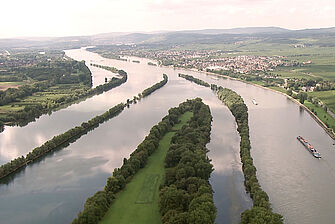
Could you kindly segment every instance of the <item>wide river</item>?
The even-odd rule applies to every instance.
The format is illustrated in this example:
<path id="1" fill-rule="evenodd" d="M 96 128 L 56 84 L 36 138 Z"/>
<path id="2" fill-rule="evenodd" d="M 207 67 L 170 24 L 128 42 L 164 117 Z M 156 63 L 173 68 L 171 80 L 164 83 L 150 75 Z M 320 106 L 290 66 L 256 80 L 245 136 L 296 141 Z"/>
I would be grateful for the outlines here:
<path id="1" fill-rule="evenodd" d="M 24 127 L 7 127 L 0 135 L 0 164 L 26 153 L 50 138 L 103 112 L 120 102 L 132 97 L 161 79 L 164 72 L 169 76 L 168 84 L 123 112 L 118 116 L 103 124 L 67 147 L 50 155 L 4 181 L 0 185 L 0 223 L 8 224 L 15 223 L 69 223 L 82 208 L 86 199 L 104 186 L 107 178 L 137 146 L 148 133 L 151 127 L 166 115 L 168 109 L 190 98 L 200 97 L 210 106 L 213 118 L 209 156 L 215 168 L 210 180 L 214 190 L 214 199 L 218 210 L 217 223 L 238 223 L 241 211 L 251 207 L 252 203 L 243 186 L 243 177 L 239 155 L 239 139 L 234 118 L 229 111 L 208 88 L 198 86 L 178 77 L 179 72 L 193 75 L 206 81 L 230 88 L 239 93 L 244 99 L 249 109 L 249 120 L 252 150 L 252 154 L 261 186 L 269 195 L 274 211 L 283 214 L 286 223 L 333 223 L 335 216 L 333 209 L 335 205 L 335 148 L 332 140 L 307 112 L 280 94 L 237 81 L 210 76 L 197 72 L 184 71 L 148 65 L 149 60 L 136 58 L 142 63 L 133 63 L 131 58 L 127 62 L 103 58 L 97 54 L 89 52 L 83 49 L 65 51 L 67 55 L 77 60 L 85 60 L 92 72 L 95 86 L 102 83 L 105 77 L 111 77 L 111 73 L 88 65 L 92 63 L 111 66 L 128 71 L 128 82 L 105 93 L 98 95 L 79 103 L 40 118 Z M 322 159 L 315 159 L 295 138 L 301 134 L 315 146 L 322 154 Z M 256 99 L 258 105 L 252 104 L 252 99 Z"/>

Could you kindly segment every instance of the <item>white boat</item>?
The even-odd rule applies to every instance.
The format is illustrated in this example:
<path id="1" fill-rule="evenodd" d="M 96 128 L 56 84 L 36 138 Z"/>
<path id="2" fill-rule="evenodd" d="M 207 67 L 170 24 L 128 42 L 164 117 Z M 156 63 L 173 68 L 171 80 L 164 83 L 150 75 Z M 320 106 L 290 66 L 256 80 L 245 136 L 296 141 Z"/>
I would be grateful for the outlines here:
<path id="1" fill-rule="evenodd" d="M 255 99 L 252 99 L 252 103 L 256 105 L 258 105 L 258 104 Z"/>

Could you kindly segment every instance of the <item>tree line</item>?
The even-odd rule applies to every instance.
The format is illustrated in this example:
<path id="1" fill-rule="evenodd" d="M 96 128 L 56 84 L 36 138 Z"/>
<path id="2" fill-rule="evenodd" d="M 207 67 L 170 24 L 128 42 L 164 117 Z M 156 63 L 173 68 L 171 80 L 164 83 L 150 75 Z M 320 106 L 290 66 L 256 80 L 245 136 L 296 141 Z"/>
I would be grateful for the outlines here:
<path id="1" fill-rule="evenodd" d="M 18 157 L 5 164 L 0 167 L 0 179 L 7 176 L 12 173 L 28 164 L 33 162 L 38 159 L 53 151 L 57 150 L 59 147 L 74 141 L 80 137 L 96 127 L 100 124 L 113 117 L 117 116 L 124 108 L 126 104 L 120 103 L 107 111 L 101 115 L 99 115 L 86 122 L 84 122 L 79 126 L 72 128 L 64 133 L 56 136 L 46 142 L 42 145 L 35 148 L 25 156 Z"/>
<path id="2" fill-rule="evenodd" d="M 97 224 L 103 217 L 108 210 L 115 197 L 116 194 L 125 188 L 126 184 L 129 183 L 136 173 L 147 164 L 147 161 L 150 155 L 158 148 L 159 142 L 165 134 L 171 130 L 173 126 L 179 122 L 178 117 L 193 107 L 189 106 L 196 101 L 187 101 L 175 108 L 171 108 L 166 116 L 156 125 L 151 128 L 148 135 L 144 139 L 130 155 L 129 159 L 123 158 L 123 165 L 119 168 L 114 169 L 112 176 L 108 178 L 104 189 L 96 193 L 85 202 L 83 210 L 79 213 L 77 218 L 73 220 L 72 224 Z"/>
<path id="3" fill-rule="evenodd" d="M 275 224 L 283 224 L 283 219 L 282 215 L 273 212 L 271 207 L 267 193 L 263 191 L 258 181 L 256 174 L 256 168 L 253 163 L 253 160 L 250 153 L 251 146 L 249 136 L 248 113 L 248 108 L 244 102 L 242 97 L 232 90 L 227 88 L 219 87 L 214 84 L 209 85 L 213 91 L 217 93 L 218 98 L 228 107 L 235 118 L 238 127 L 237 130 L 241 138 L 240 143 L 240 154 L 242 165 L 242 169 L 244 174 L 245 180 L 245 185 L 247 192 L 249 192 L 251 197 L 253 201 L 253 207 L 249 210 L 244 211 L 241 215 L 241 224 L 246 224 L 255 223 L 259 224 L 263 223 L 266 224 L 270 223 Z"/>
<path id="4" fill-rule="evenodd" d="M 90 65 L 96 67 L 104 69 L 113 73 L 118 73 L 119 70 L 117 68 L 108 66 L 101 65 L 92 63 L 90 63 Z"/>
<path id="5" fill-rule="evenodd" d="M 256 174 L 256 168 L 253 163 L 253 160 L 250 153 L 251 146 L 249 137 L 248 114 L 248 108 L 244 102 L 242 97 L 235 92 L 230 89 L 219 87 L 215 85 L 211 85 L 211 88 L 217 92 L 218 97 L 230 110 L 235 118 L 238 127 L 237 130 L 241 138 L 240 143 L 240 155 L 242 163 L 242 169 L 244 174 L 245 180 L 245 185 L 247 192 L 249 192 L 251 197 L 253 200 L 253 207 L 249 210 L 244 211 L 241 215 L 241 224 L 260 223 L 268 223 L 279 224 L 283 223 L 283 217 L 279 214 L 273 212 L 271 207 L 267 193 L 263 191 L 258 181 Z"/>
<path id="6" fill-rule="evenodd" d="M 81 62 L 75 61 L 55 61 L 57 62 L 42 63 L 29 67 L 23 67 L 15 68 L 14 72 L 16 76 L 20 76 L 20 74 L 31 80 L 35 80 L 36 82 L 32 84 L 28 84 L 21 86 L 18 88 L 10 88 L 4 91 L 0 91 L 0 106 L 5 105 L 9 103 L 17 101 L 25 97 L 30 96 L 34 93 L 43 91 L 54 85 L 59 84 L 68 84 L 81 83 L 89 87 L 92 85 L 92 80 L 91 73 L 82 60 Z"/>
<path id="7" fill-rule="evenodd" d="M 97 127 L 102 123 L 116 116 L 123 111 L 126 106 L 123 102 L 110 109 L 104 113 L 93 118 L 86 122 L 84 122 L 79 126 L 74 127 L 64 133 L 56 136 L 46 142 L 41 146 L 35 148 L 25 156 L 22 156 L 12 160 L 8 163 L 4 164 L 0 167 L 0 179 L 5 177 L 13 173 L 19 169 L 26 166 L 27 164 L 31 163 L 53 151 L 56 151 L 59 147 L 67 145 L 71 142 L 73 142 L 78 139 L 83 135 Z"/>
<path id="8" fill-rule="evenodd" d="M 206 154 L 208 150 L 205 145 L 210 141 L 211 122 L 212 118 L 209 107 L 202 102 L 201 99 L 197 98 L 187 105 L 194 114 L 190 121 L 179 130 L 172 139 L 170 148 L 165 159 L 165 180 L 159 194 L 160 198 L 159 202 L 160 210 L 162 217 L 162 224 L 169 224 L 177 223 L 186 224 L 209 224 L 214 223 L 217 211 L 213 201 L 213 191 L 211 186 L 208 181 L 213 170 L 211 161 Z"/>
<path id="9" fill-rule="evenodd" d="M 205 86 L 206 87 L 210 87 L 210 85 L 206 82 L 202 80 L 196 78 L 190 75 L 186 75 L 186 74 L 179 73 L 178 76 L 190 81 L 195 83 L 199 85 Z"/>
<path id="10" fill-rule="evenodd" d="M 150 95 L 151 93 L 165 85 L 168 81 L 168 76 L 165 74 L 163 74 L 163 80 L 158 83 L 157 83 L 154 85 L 144 90 L 141 95 L 143 96 L 141 97 L 144 97 Z"/>

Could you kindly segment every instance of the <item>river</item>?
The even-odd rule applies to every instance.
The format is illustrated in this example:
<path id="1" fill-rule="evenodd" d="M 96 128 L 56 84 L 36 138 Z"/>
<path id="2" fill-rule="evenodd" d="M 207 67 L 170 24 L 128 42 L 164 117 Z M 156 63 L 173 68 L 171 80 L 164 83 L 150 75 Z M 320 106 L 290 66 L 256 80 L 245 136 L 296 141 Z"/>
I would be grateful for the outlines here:
<path id="1" fill-rule="evenodd" d="M 166 73 L 169 77 L 168 84 L 115 117 L 62 150 L 55 152 L 37 163 L 28 167 L 0 185 L 0 211 L 1 223 L 69 223 L 82 208 L 84 201 L 105 185 L 106 178 L 112 173 L 113 169 L 120 166 L 123 158 L 128 156 L 143 139 L 153 125 L 160 121 L 170 108 L 189 98 L 200 97 L 210 106 L 213 118 L 209 156 L 215 168 L 210 180 L 214 190 L 214 200 L 218 210 L 217 223 L 238 223 L 241 211 L 251 207 L 252 202 L 244 190 L 239 151 L 239 139 L 234 119 L 230 112 L 208 88 L 198 86 L 178 77 L 179 72 L 190 74 L 209 82 L 233 89 L 243 97 L 249 109 L 249 120 L 252 149 L 252 154 L 261 186 L 268 193 L 275 212 L 283 213 L 286 223 L 332 223 L 335 215 L 331 210 L 335 204 L 335 196 L 332 192 L 335 181 L 335 149 L 330 138 L 308 113 L 282 95 L 237 81 L 221 78 L 217 80 L 198 72 L 186 72 L 173 69 L 147 65 L 148 59 L 138 59 L 141 63 L 127 62 L 103 58 L 84 49 L 66 51 L 67 55 L 77 60 L 85 60 L 87 64 L 92 63 L 113 66 L 128 72 L 128 82 L 107 92 L 40 118 L 24 127 L 7 127 L 0 135 L 0 163 L 6 162 L 13 158 L 26 153 L 46 140 L 104 111 L 108 108 L 133 96 L 162 79 L 162 74 Z M 323 158 L 319 160 L 314 158 L 295 138 L 301 134 L 321 152 Z M 108 75 L 99 69 L 90 67 L 93 76 L 94 85 L 98 85 Z M 254 97 L 258 105 L 251 102 Z"/>

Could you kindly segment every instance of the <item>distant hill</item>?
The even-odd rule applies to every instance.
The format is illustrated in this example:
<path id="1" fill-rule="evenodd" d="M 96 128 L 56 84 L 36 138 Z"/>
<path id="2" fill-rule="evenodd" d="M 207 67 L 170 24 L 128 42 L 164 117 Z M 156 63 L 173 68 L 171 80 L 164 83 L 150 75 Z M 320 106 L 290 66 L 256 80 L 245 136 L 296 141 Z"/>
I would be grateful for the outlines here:
<path id="1" fill-rule="evenodd" d="M 325 46 L 333 46 L 335 43 L 335 27 L 314 29 L 293 30 L 285 29 L 278 27 L 248 27 L 244 28 L 222 29 L 187 30 L 177 31 L 137 32 L 139 33 L 119 32 L 106 33 L 89 36 L 57 37 L 53 38 L 27 38 L 5 39 L 0 39 L 0 49 L 24 47 L 43 47 L 63 49 L 76 48 L 81 46 L 96 45 L 143 44 L 151 44 L 165 46 L 180 44 L 199 44 L 234 43 L 238 41 L 242 41 L 250 39 L 256 39 L 272 43 L 295 43 L 295 39 L 312 38 L 317 40 L 320 42 L 313 42 Z"/>
<path id="2" fill-rule="evenodd" d="M 242 28 L 222 29 L 213 29 L 195 30 L 191 30 L 177 31 L 180 33 L 189 33 L 208 34 L 247 34 L 266 33 L 282 33 L 292 31 L 290 30 L 278 27 L 244 27 L 246 28 Z"/>

